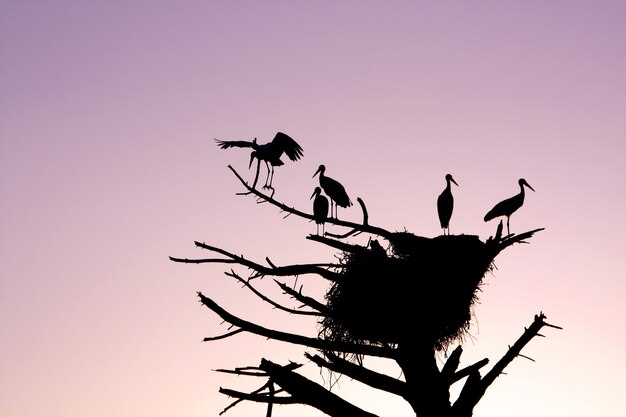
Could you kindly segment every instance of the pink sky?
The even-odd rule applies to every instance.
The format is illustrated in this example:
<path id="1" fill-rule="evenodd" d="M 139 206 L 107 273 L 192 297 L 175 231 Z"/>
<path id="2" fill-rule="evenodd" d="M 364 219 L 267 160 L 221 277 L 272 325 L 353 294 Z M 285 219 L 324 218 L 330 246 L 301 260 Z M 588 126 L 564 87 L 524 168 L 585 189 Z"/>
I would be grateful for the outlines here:
<path id="1" fill-rule="evenodd" d="M 522 176 L 536 189 L 510 221 L 513 233 L 546 227 L 525 245 L 515 245 L 496 258 L 497 271 L 487 279 L 462 363 L 467 365 L 486 357 L 495 363 L 541 310 L 564 330 L 547 329 L 522 352 L 536 361 L 517 359 L 493 385 L 475 410 L 476 417 L 614 416 L 623 410 L 626 340 L 626 217 L 626 3 L 617 1 L 436 2 L 172 1 L 53 2 L 0 1 L 0 334 L 0 415 L 10 417 L 214 417 L 231 402 L 218 388 L 256 389 L 261 383 L 211 371 L 258 364 L 261 358 L 305 363 L 306 376 L 325 382 L 299 346 L 281 346 L 248 334 L 208 344 L 200 340 L 226 332 L 228 327 L 197 301 L 198 290 L 244 318 L 307 335 L 316 335 L 315 325 L 269 311 L 223 272 L 231 266 L 175 264 L 167 256 L 198 258 L 211 255 L 193 247 L 196 239 L 262 262 L 267 255 L 276 264 L 334 261 L 334 252 L 305 238 L 316 226 L 236 193 L 244 190 L 226 166 L 230 164 L 250 180 L 247 150 L 219 150 L 212 138 L 266 141 L 282 130 L 304 146 L 304 159 L 276 169 L 276 198 L 303 211 L 311 211 L 310 196 L 318 180 L 311 178 L 320 163 L 368 206 L 371 224 L 430 237 L 441 234 L 434 205 L 449 172 L 457 181 L 451 232 L 489 238 L 497 225 L 481 219 L 496 202 L 518 192 L 517 180 Z M 372 392 L 345 378 L 333 391 L 382 416 L 408 417 L 413 413 L 401 400 Z M 241 404 L 224 416 L 265 415 L 264 406 Z M 320 416 L 315 410 L 279 406 L 274 416 Z M 360 221 L 358 208 L 339 210 L 343 219 Z M 325 290 L 310 277 L 298 281 L 313 292 Z M 375 365 L 398 376 L 395 367 L 384 363 Z"/>

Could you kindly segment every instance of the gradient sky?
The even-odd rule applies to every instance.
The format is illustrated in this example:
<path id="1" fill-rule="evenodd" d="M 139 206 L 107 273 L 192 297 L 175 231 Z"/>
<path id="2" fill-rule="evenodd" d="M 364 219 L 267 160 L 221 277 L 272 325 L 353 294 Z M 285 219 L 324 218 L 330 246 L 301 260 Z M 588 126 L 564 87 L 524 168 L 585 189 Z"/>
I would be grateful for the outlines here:
<path id="1" fill-rule="evenodd" d="M 219 150 L 212 138 L 266 141 L 282 130 L 304 146 L 304 159 L 276 169 L 276 199 L 310 212 L 315 170 L 320 163 L 368 206 L 371 224 L 430 237 L 440 234 L 435 203 L 449 172 L 457 181 L 451 233 L 491 237 L 497 224 L 481 220 L 494 203 L 518 192 L 517 180 L 523 176 L 535 189 L 510 221 L 513 233 L 545 227 L 525 245 L 515 245 L 498 256 L 495 273 L 487 276 L 461 365 L 487 358 L 497 361 L 540 311 L 564 330 L 546 329 L 521 352 L 535 360 L 516 359 L 494 383 L 476 409 L 476 417 L 614 416 L 623 410 L 626 368 L 626 217 L 626 1 L 320 1 L 0 1 L 0 416 L 11 417 L 214 417 L 232 401 L 218 392 L 219 387 L 254 389 L 263 383 L 212 371 L 259 364 L 261 358 L 305 363 L 305 374 L 323 384 L 329 380 L 304 358 L 304 348 L 273 343 L 249 334 L 206 344 L 201 339 L 225 333 L 229 327 L 197 301 L 196 291 L 201 291 L 243 318 L 306 335 L 316 335 L 315 324 L 270 311 L 224 273 L 231 265 L 191 265 L 172 263 L 167 256 L 199 258 L 211 255 L 193 246 L 196 239 L 262 262 L 267 255 L 275 264 L 334 261 L 335 251 L 306 239 L 316 225 L 236 194 L 244 189 L 227 167 L 229 163 L 250 181 L 247 150 Z M 381 416 L 411 417 L 407 404 L 342 378 L 332 391 Z M 224 415 L 234 417 L 266 414 L 262 405 L 241 404 Z M 275 417 L 321 415 L 304 407 L 277 407 Z M 323 294 L 325 283 L 301 276 L 305 292 Z M 357 207 L 338 212 L 346 220 L 360 221 Z M 374 363 L 375 368 L 399 375 L 393 364 Z M 268 278 L 262 287 L 278 295 Z"/>

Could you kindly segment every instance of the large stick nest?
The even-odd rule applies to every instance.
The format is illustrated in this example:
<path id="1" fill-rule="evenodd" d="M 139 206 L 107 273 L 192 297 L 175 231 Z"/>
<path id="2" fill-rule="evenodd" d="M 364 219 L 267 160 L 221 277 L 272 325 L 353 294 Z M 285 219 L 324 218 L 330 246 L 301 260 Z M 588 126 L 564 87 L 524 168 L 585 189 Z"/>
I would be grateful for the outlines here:
<path id="1" fill-rule="evenodd" d="M 492 270 L 494 258 L 498 251 L 475 236 L 469 235 L 445 235 L 434 238 L 420 237 L 407 232 L 393 234 L 390 240 L 389 254 L 377 243 L 366 249 L 342 253 L 340 259 L 343 266 L 342 278 L 332 285 L 326 295 L 327 305 L 332 313 L 321 322 L 320 337 L 330 340 L 366 344 L 394 344 L 407 340 L 418 340 L 422 343 L 428 343 L 435 349 L 440 350 L 461 339 L 468 332 L 473 309 L 482 280 L 486 273 Z"/>

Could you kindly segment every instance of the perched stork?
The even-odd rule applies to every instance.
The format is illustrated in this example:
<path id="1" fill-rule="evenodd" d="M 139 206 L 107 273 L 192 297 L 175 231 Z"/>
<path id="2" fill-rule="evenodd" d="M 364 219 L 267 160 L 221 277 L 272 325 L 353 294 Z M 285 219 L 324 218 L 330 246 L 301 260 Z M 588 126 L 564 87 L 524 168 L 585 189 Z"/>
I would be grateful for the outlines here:
<path id="1" fill-rule="evenodd" d="M 317 227 L 317 234 L 319 235 L 320 224 L 322 228 L 322 236 L 324 233 L 324 227 L 326 220 L 328 216 L 329 208 L 329 202 L 327 197 L 321 194 L 322 190 L 318 185 L 315 189 L 310 199 L 314 198 L 313 205 L 313 209 L 314 219 L 316 223 Z"/>
<path id="2" fill-rule="evenodd" d="M 516 195 L 502 201 L 497 204 L 485 215 L 484 220 L 486 222 L 495 218 L 505 216 L 507 220 L 507 234 L 510 235 L 509 222 L 511 215 L 523 205 L 525 196 L 525 191 L 524 187 L 527 187 L 534 192 L 535 190 L 527 183 L 525 179 L 521 178 L 518 182 L 521 191 Z"/>
<path id="3" fill-rule="evenodd" d="M 259 169 L 261 161 L 265 163 L 267 170 L 267 175 L 264 189 L 273 189 L 272 184 L 274 172 L 274 167 L 284 165 L 284 162 L 280 159 L 284 153 L 290 160 L 295 161 L 299 160 L 303 155 L 303 148 L 292 138 L 283 132 L 278 132 L 271 142 L 259 145 L 256 138 L 252 141 L 227 141 L 215 139 L 218 145 L 221 149 L 225 149 L 233 147 L 248 148 L 252 148 L 253 150 L 250 155 L 249 169 L 255 158 L 258 160 L 256 176 L 252 188 L 255 188 L 258 179 Z"/>
<path id="4" fill-rule="evenodd" d="M 342 184 L 332 178 L 325 176 L 325 166 L 321 164 L 313 176 L 314 177 L 319 174 L 319 183 L 322 189 L 330 199 L 330 209 L 331 219 L 333 216 L 333 205 L 334 207 L 334 218 L 337 218 L 337 207 L 347 207 L 352 206 L 352 202 Z"/>
<path id="5" fill-rule="evenodd" d="M 447 228 L 448 232 L 448 236 L 450 234 L 449 227 L 449 223 L 452 215 L 454 203 L 454 199 L 451 190 L 451 182 L 458 186 L 458 185 L 450 173 L 445 176 L 446 183 L 446 187 L 442 193 L 439 196 L 437 200 L 437 207 L 438 215 L 441 227 L 445 236 Z"/>

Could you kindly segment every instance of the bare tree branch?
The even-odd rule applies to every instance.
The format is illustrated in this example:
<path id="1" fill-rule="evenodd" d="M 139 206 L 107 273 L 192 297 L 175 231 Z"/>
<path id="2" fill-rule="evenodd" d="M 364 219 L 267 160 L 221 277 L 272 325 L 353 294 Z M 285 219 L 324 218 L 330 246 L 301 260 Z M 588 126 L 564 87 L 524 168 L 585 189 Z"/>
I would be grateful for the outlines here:
<path id="1" fill-rule="evenodd" d="M 486 244 L 493 247 L 494 253 L 493 257 L 506 248 L 516 243 L 527 243 L 526 240 L 531 237 L 536 233 L 545 229 L 546 228 L 539 228 L 530 231 L 519 234 L 520 235 L 512 234 L 508 235 L 503 238 L 498 238 L 499 233 L 496 233 L 496 237 L 487 239 Z"/>
<path id="2" fill-rule="evenodd" d="M 372 417 L 376 417 L 376 415 L 365 411 L 341 398 L 318 384 L 282 366 L 264 359 L 261 362 L 260 368 L 267 372 L 271 380 L 280 386 L 287 392 L 291 394 L 291 398 L 300 403 L 309 405 L 318 409 L 328 415 L 333 416 Z"/>
<path id="3" fill-rule="evenodd" d="M 318 355 L 312 355 L 305 352 L 305 356 L 320 367 L 326 368 L 334 372 L 340 373 L 369 386 L 378 389 L 404 397 L 408 394 L 406 389 L 406 385 L 404 381 L 382 374 L 341 358 L 335 355 L 326 352 L 326 356 L 329 358 L 329 362 Z"/>
<path id="4" fill-rule="evenodd" d="M 274 205 L 283 211 L 310 220 L 314 220 L 313 214 L 306 213 L 284 204 L 261 192 L 254 188 L 250 187 L 236 171 L 232 166 L 228 165 L 228 168 L 231 170 L 244 186 L 248 192 L 241 195 L 253 194 L 264 201 Z M 364 210 L 364 224 L 360 224 L 341 220 L 333 218 L 327 218 L 326 223 L 332 224 L 349 228 L 362 232 L 374 234 L 386 237 L 390 236 L 392 234 L 385 229 L 367 224 L 368 219 L 366 210 L 364 204 L 360 198 L 356 199 Z M 354 230 L 348 234 L 354 234 Z"/>
<path id="5" fill-rule="evenodd" d="M 538 333 L 542 327 L 546 326 L 561 329 L 561 327 L 549 324 L 545 320 L 545 315 L 542 313 L 535 315 L 535 319 L 529 328 L 527 328 L 523 334 L 507 352 L 482 379 L 477 371 L 471 374 L 467 381 L 462 391 L 454 405 L 454 409 L 468 411 L 473 409 L 473 408 L 483 396 L 487 389 L 512 361 L 519 356 L 521 351 Z M 472 377 L 471 375 L 478 375 L 478 378 Z"/>
<path id="6" fill-rule="evenodd" d="M 314 311 L 304 311 L 298 310 L 294 308 L 289 308 L 279 304 L 263 294 L 251 285 L 250 280 L 246 280 L 242 278 L 232 270 L 229 272 L 225 272 L 225 275 L 229 276 L 234 278 L 241 283 L 258 297 L 269 304 L 280 310 L 287 312 L 291 314 L 306 315 L 319 315 L 319 313 Z M 278 281 L 274 280 L 280 287 L 281 285 Z"/>
<path id="7" fill-rule="evenodd" d="M 220 414 L 221 415 L 241 402 L 247 400 L 257 402 L 268 403 L 267 416 L 271 416 L 272 408 L 274 403 L 283 404 L 295 404 L 299 403 L 291 397 L 282 396 L 277 398 L 276 395 L 286 391 L 282 389 L 276 390 L 273 381 L 267 373 L 258 367 L 244 367 L 230 370 L 219 369 L 215 371 L 226 373 L 249 376 L 262 377 L 268 378 L 268 381 L 261 387 L 249 393 L 224 388 L 220 388 L 220 393 L 233 397 L 238 399 L 225 408 Z M 282 368 L 287 371 L 294 371 L 303 365 L 293 362 L 291 362 Z M 266 388 L 268 392 L 263 392 Z"/>
<path id="8" fill-rule="evenodd" d="M 355 228 L 343 234 L 335 234 L 327 232 L 323 235 L 339 239 L 344 239 L 353 235 L 356 235 L 363 232 L 361 230 Z M 363 215 L 363 219 L 362 226 L 367 227 L 369 219 L 367 209 L 363 200 L 358 196 L 357 200 L 362 210 Z"/>
<path id="9" fill-rule="evenodd" d="M 238 404 L 246 400 L 260 402 L 264 402 L 268 404 L 268 415 L 271 415 L 272 406 L 275 402 L 276 398 L 275 395 L 284 391 L 282 390 L 276 391 L 271 380 L 268 380 L 263 386 L 249 393 L 245 393 L 238 391 L 228 389 L 220 388 L 220 392 L 232 397 L 239 398 L 229 405 L 220 412 L 221 415 Z M 268 377 L 267 373 L 263 372 L 257 367 L 248 367 L 229 370 L 218 369 L 217 372 L 229 373 L 239 375 Z M 291 404 L 288 397 L 280 397 L 277 401 L 284 401 L 283 404 Z M 254 369 L 258 371 L 252 372 L 247 371 L 243 369 Z M 268 389 L 268 393 L 262 393 L 264 389 Z"/>
<path id="10" fill-rule="evenodd" d="M 240 367 L 242 368 L 230 369 L 216 369 L 213 371 L 217 372 L 242 376 L 268 377 L 266 376 L 268 375 L 257 367 Z"/>
<path id="11" fill-rule="evenodd" d="M 547 326 L 559 329 L 563 329 L 560 327 L 552 325 L 545 322 L 545 315 L 542 313 L 535 315 L 534 321 L 529 328 L 525 329 L 524 333 L 509 350 L 482 379 L 481 383 L 484 387 L 485 390 L 497 377 L 515 357 L 519 355 L 521 351 L 538 333 L 542 327 Z"/>
<path id="12" fill-rule="evenodd" d="M 328 316 L 331 312 L 325 304 L 321 303 L 314 299 L 310 297 L 302 295 L 301 292 L 297 292 L 286 285 L 286 284 L 275 281 L 284 292 L 293 297 L 307 306 L 317 310 L 317 312 L 304 312 L 298 311 L 295 313 L 303 314 L 319 315 Z"/>
<path id="13" fill-rule="evenodd" d="M 231 259 L 204 259 L 194 260 L 171 257 L 169 259 L 175 262 L 192 263 L 205 263 L 209 262 L 216 263 L 236 263 L 249 268 L 257 272 L 259 276 L 263 276 L 267 275 L 274 276 L 295 276 L 307 274 L 315 274 L 334 282 L 342 278 L 340 275 L 320 266 L 321 265 L 340 268 L 340 265 L 330 264 L 309 264 L 291 265 L 280 267 L 271 267 L 269 268 L 255 262 L 247 260 L 243 256 L 239 256 L 219 248 L 196 241 L 194 242 L 197 247 L 215 252 L 226 256 Z"/>
<path id="14" fill-rule="evenodd" d="M 476 372 L 481 368 L 488 364 L 489 360 L 485 358 L 473 364 L 458 371 L 452 375 L 449 379 L 449 384 L 451 385 L 460 380 Z"/>
<path id="15" fill-rule="evenodd" d="M 308 235 L 307 239 L 319 242 L 331 247 L 338 249 L 344 252 L 348 252 L 352 253 L 367 250 L 367 248 L 363 246 L 359 245 L 346 243 L 339 240 L 331 239 L 323 236 L 317 235 Z"/>
<path id="16" fill-rule="evenodd" d="M 246 393 L 230 389 L 224 388 L 220 388 L 219 392 L 226 395 L 230 397 L 238 398 L 239 400 L 232 404 L 221 412 L 220 415 L 224 413 L 227 409 L 232 408 L 235 404 L 245 400 L 250 401 L 265 403 L 273 402 L 275 404 L 297 404 L 300 402 L 295 400 L 291 397 L 282 397 L 270 396 L 266 394 L 256 393 Z"/>
<path id="17" fill-rule="evenodd" d="M 182 258 L 174 257 L 170 256 L 169 259 L 174 262 L 183 263 L 201 264 L 202 263 L 240 263 L 236 260 L 230 259 L 196 259 Z"/>
<path id="18" fill-rule="evenodd" d="M 206 306 L 216 313 L 224 320 L 248 332 L 276 340 L 306 346 L 324 351 L 332 351 L 368 355 L 379 357 L 394 357 L 394 350 L 377 346 L 365 345 L 360 345 L 344 342 L 330 342 L 316 338 L 312 338 L 266 328 L 239 318 L 229 313 L 209 298 L 205 297 L 202 293 L 198 292 L 202 304 Z"/>
<path id="19" fill-rule="evenodd" d="M 441 374 L 444 379 L 449 379 L 456 371 L 459 365 L 460 361 L 460 357 L 462 353 L 462 345 L 458 345 L 449 357 L 441 371 Z"/>
<path id="20" fill-rule="evenodd" d="M 245 330 L 239 329 L 233 331 L 219 336 L 211 337 L 206 337 L 202 340 L 205 341 L 213 341 L 227 338 L 228 337 L 235 335 L 244 331 Z"/>

